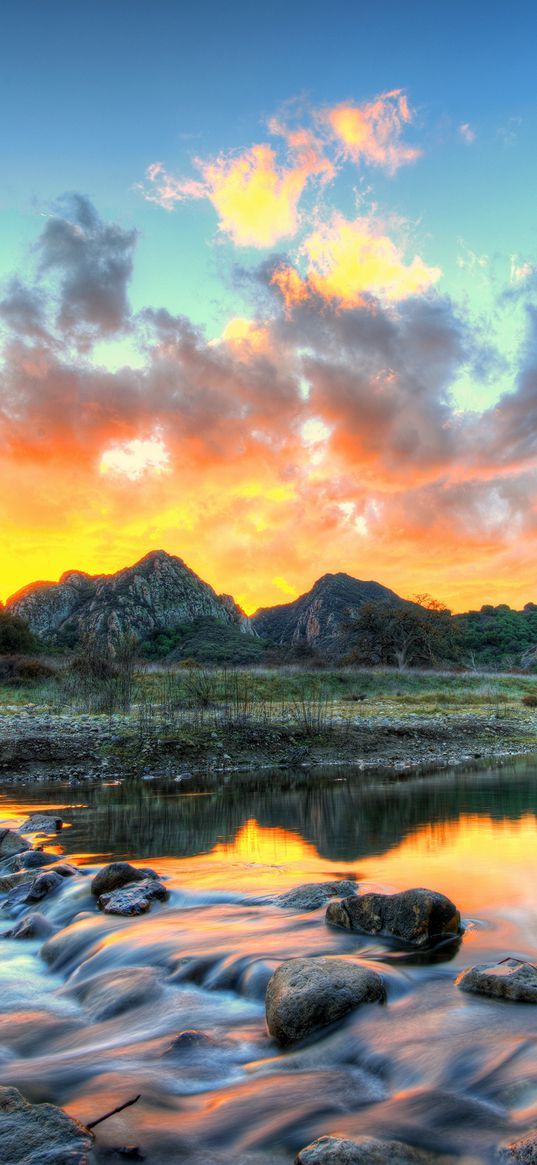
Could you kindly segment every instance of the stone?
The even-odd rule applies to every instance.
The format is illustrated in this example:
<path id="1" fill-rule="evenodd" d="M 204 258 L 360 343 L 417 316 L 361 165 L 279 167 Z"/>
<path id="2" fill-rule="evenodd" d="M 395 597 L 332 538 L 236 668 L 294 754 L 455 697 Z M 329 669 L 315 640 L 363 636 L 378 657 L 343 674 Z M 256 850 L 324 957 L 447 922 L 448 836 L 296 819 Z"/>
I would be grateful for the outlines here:
<path id="1" fill-rule="evenodd" d="M 311 1032 L 341 1018 L 348 1012 L 363 1003 L 385 999 L 385 989 L 381 978 L 376 972 L 350 961 L 338 958 L 318 957 L 314 958 L 296 958 L 285 961 L 273 974 L 268 984 L 265 1001 L 267 1026 L 270 1033 L 281 1045 L 285 1046 L 303 1038 Z"/>
<path id="2" fill-rule="evenodd" d="M 158 879 L 149 879 L 128 885 L 106 894 L 101 894 L 98 900 L 99 908 L 108 914 L 113 914 L 129 916 L 139 915 L 149 911 L 154 901 L 165 901 L 169 896 L 167 889 Z"/>
<path id="3" fill-rule="evenodd" d="M 80 983 L 67 984 L 63 990 L 65 995 L 73 995 L 80 1001 L 93 1020 L 101 1022 L 117 1016 L 154 1000 L 161 994 L 162 989 L 156 971 L 150 967 L 137 967 L 133 966 L 104 972 Z"/>
<path id="4" fill-rule="evenodd" d="M 9 857 L 32 848 L 30 843 L 16 831 L 8 829 L 2 829 L 0 832 L 0 858 Z"/>
<path id="5" fill-rule="evenodd" d="M 50 1104 L 30 1104 L 15 1087 L 0 1087 L 0 1149 L 2 1165 L 89 1165 L 90 1153 L 94 1139 L 92 1132 L 59 1108 Z"/>
<path id="6" fill-rule="evenodd" d="M 463 971 L 456 980 L 456 985 L 466 992 L 483 994 L 493 998 L 500 998 L 520 1002 L 537 1003 L 537 966 L 531 963 L 509 958 L 497 963 L 481 964 Z"/>
<path id="7" fill-rule="evenodd" d="M 39 873 L 29 881 L 25 879 L 11 890 L 6 900 L 6 906 L 9 910 L 16 905 L 36 903 L 51 893 L 57 891 L 63 884 L 63 878 L 52 869 Z"/>
<path id="8" fill-rule="evenodd" d="M 58 832 L 63 828 L 63 823 L 62 819 L 54 816 L 39 813 L 31 815 L 25 823 L 19 827 L 19 832 L 24 833 L 44 833 L 49 834 Z"/>
<path id="9" fill-rule="evenodd" d="M 27 851 L 23 853 L 16 855 L 15 861 L 19 869 L 27 869 L 36 868 L 51 864 L 57 861 L 57 855 L 41 850 L 37 849 Z"/>
<path id="10" fill-rule="evenodd" d="M 314 910 L 324 905 L 327 900 L 337 897 L 342 897 L 354 894 L 357 887 L 355 882 L 348 880 L 343 880 L 334 882 L 302 884 L 278 896 L 274 903 L 280 907 L 303 911 Z"/>
<path id="11" fill-rule="evenodd" d="M 94 896 L 99 897 L 104 894 L 117 890 L 131 883 L 158 877 L 154 870 L 147 868 L 137 868 L 126 862 L 114 862 L 104 867 L 94 877 L 91 884 L 91 891 Z"/>
<path id="12" fill-rule="evenodd" d="M 23 918 L 19 920 L 11 930 L 5 933 L 4 937 L 16 939 L 47 939 L 53 932 L 53 926 L 46 917 L 37 912 L 28 914 Z"/>
<path id="13" fill-rule="evenodd" d="M 515 1140 L 504 1146 L 501 1146 L 498 1152 L 498 1159 L 502 1162 L 506 1162 L 521 1163 L 521 1165 L 537 1165 L 537 1129 Z"/>
<path id="14" fill-rule="evenodd" d="M 457 908 L 445 895 L 422 888 L 417 888 L 394 894 L 369 893 L 345 898 L 339 902 L 328 904 L 326 915 L 327 923 L 371 934 L 387 934 L 401 939 L 416 946 L 422 946 L 436 939 L 459 934 L 461 930 L 461 918 Z"/>
<path id="15" fill-rule="evenodd" d="M 397 1141 L 385 1141 L 365 1136 L 351 1140 L 332 1136 L 324 1136 L 317 1139 L 304 1149 L 300 1151 L 295 1159 L 295 1165 L 424 1165 L 439 1159 L 429 1153 Z"/>

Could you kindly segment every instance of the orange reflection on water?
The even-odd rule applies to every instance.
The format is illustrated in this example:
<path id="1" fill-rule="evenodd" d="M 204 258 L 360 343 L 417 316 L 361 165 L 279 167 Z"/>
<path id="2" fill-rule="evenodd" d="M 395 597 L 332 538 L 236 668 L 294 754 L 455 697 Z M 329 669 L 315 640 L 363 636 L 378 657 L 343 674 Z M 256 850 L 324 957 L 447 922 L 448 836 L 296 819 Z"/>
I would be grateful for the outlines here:
<path id="1" fill-rule="evenodd" d="M 497 820 L 487 816 L 462 815 L 455 821 L 430 823 L 407 835 L 398 846 L 382 855 L 370 857 L 361 862 L 362 876 L 398 890 L 421 885 L 443 892 L 452 898 L 463 911 L 473 912 L 492 907 L 499 901 L 510 906 L 534 903 L 537 884 L 537 819 L 530 813 L 516 820 L 508 819 Z"/>

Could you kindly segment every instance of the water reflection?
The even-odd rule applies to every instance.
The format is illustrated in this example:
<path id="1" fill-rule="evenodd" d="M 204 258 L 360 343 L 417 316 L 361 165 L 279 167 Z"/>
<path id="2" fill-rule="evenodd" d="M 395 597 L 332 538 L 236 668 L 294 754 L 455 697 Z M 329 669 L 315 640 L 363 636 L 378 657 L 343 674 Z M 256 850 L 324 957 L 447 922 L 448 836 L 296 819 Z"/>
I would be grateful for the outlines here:
<path id="1" fill-rule="evenodd" d="M 14 1084 L 35 1100 L 54 1100 L 88 1121 L 140 1091 L 142 1102 L 101 1127 L 99 1161 L 117 1145 L 139 1143 L 150 1165 L 179 1161 L 192 1165 L 290 1165 L 297 1150 L 322 1132 L 390 1134 L 480 1165 L 493 1160 L 498 1140 L 537 1121 L 536 1008 L 465 996 L 452 985 L 459 970 L 470 963 L 509 954 L 536 959 L 537 783 L 533 761 L 498 772 L 455 774 L 431 781 L 368 786 L 344 773 L 263 774 L 257 779 L 188 781 L 188 788 L 146 782 L 85 790 L 80 798 L 42 787 L 0 793 L 0 818 L 13 826 L 37 808 L 59 808 L 72 827 L 56 839 L 57 848 L 91 868 L 110 858 L 130 857 L 152 865 L 168 878 L 170 901 L 139 920 L 103 916 L 97 912 L 87 879 L 75 879 L 41 907 L 56 931 L 39 956 L 39 944 L 0 940 L 0 1065 L 2 1082 Z M 411 960 L 384 940 L 326 928 L 323 909 L 303 914 L 279 908 L 273 897 L 299 882 L 355 876 L 363 886 L 389 890 L 423 884 L 451 895 L 468 924 L 461 947 L 439 953 L 438 962 Z M 280 1053 L 266 1034 L 263 1007 L 265 985 L 278 960 L 300 954 L 331 954 L 364 960 L 382 971 L 388 990 L 388 1005 L 363 1008 L 303 1047 Z M 184 1028 L 203 1031 L 204 1043 L 176 1039 Z"/>

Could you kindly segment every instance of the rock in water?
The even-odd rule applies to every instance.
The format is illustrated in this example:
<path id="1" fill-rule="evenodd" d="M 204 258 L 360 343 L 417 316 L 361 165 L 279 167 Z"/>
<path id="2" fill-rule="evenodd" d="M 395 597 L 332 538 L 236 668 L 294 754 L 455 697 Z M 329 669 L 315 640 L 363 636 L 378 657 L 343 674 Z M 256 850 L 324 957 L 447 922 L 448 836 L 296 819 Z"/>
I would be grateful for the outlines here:
<path id="1" fill-rule="evenodd" d="M 94 1135 L 61 1109 L 49 1104 L 30 1104 L 15 1087 L 0 1087 L 0 1159 L 3 1165 L 88 1165 Z"/>
<path id="2" fill-rule="evenodd" d="M 397 937 L 417 946 L 422 946 L 435 939 L 458 934 L 461 929 L 460 913 L 452 902 L 442 894 L 422 888 L 417 888 L 390 895 L 374 893 L 350 896 L 337 903 L 330 903 L 327 908 L 326 922 L 350 929 L 372 934 L 383 933 Z"/>
<path id="3" fill-rule="evenodd" d="M 33 814 L 24 824 L 19 827 L 19 832 L 24 833 L 44 833 L 49 834 L 58 832 L 63 828 L 63 823 L 62 819 L 54 816 L 42 814 Z"/>
<path id="4" fill-rule="evenodd" d="M 437 1157 L 425 1151 L 416 1149 L 397 1141 L 385 1141 L 365 1136 L 353 1140 L 324 1135 L 299 1152 L 295 1160 L 295 1165 L 426 1165 L 438 1161 Z"/>
<path id="5" fill-rule="evenodd" d="M 491 997 L 531 1003 L 537 1003 L 537 966 L 517 959 L 509 958 L 495 964 L 482 964 L 466 970 L 456 979 L 456 983 L 462 990 L 486 995 Z"/>
<path id="6" fill-rule="evenodd" d="M 8 829 L 4 829 L 0 831 L 0 858 L 9 857 L 32 848 L 30 843 L 16 831 Z"/>
<path id="7" fill-rule="evenodd" d="M 281 1045 L 288 1045 L 303 1038 L 312 1031 L 338 1020 L 349 1011 L 362 1003 L 383 1000 L 385 996 L 384 985 L 379 975 L 370 969 L 342 959 L 323 957 L 313 958 L 296 958 L 285 961 L 273 974 L 268 984 L 266 995 L 266 1019 L 269 1032 Z"/>
<path id="8" fill-rule="evenodd" d="M 28 914 L 22 919 L 18 921 L 12 929 L 5 933 L 4 937 L 16 939 L 44 939 L 49 937 L 52 933 L 54 928 L 47 918 L 38 912 Z M 1 1142 L 1 1130 L 0 1132 L 0 1144 Z"/>
<path id="9" fill-rule="evenodd" d="M 165 901 L 169 896 L 166 887 L 156 878 L 137 882 L 106 894 L 101 894 L 98 901 L 99 908 L 108 914 L 115 914 L 129 916 L 139 915 L 149 911 L 153 901 Z"/>
<path id="10" fill-rule="evenodd" d="M 131 883 L 158 877 L 154 870 L 147 868 L 137 868 L 126 862 L 115 862 L 103 867 L 95 876 L 92 881 L 91 888 L 92 894 L 97 897 L 116 890 Z"/>
<path id="11" fill-rule="evenodd" d="M 301 911 L 314 910 L 323 905 L 329 899 L 353 894 L 356 890 L 356 883 L 348 880 L 343 880 L 334 882 L 302 884 L 278 896 L 274 903 L 281 907 Z"/>
<path id="12" fill-rule="evenodd" d="M 498 1154 L 499 1161 L 507 1163 L 520 1163 L 520 1165 L 537 1165 L 537 1129 L 499 1149 Z"/>

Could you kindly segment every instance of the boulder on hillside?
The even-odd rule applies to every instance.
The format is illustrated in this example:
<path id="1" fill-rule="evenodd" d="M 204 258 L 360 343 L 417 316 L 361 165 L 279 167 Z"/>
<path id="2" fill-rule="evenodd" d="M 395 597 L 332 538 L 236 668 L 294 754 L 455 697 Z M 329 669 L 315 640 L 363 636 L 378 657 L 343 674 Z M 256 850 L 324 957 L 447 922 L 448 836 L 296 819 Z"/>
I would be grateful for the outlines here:
<path id="1" fill-rule="evenodd" d="M 89 1165 L 89 1155 L 94 1140 L 92 1132 L 61 1109 L 49 1104 L 30 1104 L 15 1087 L 0 1087 L 0 1152 L 3 1165 Z"/>
<path id="2" fill-rule="evenodd" d="M 490 997 L 522 1002 L 537 1003 L 537 965 L 512 958 L 507 958 L 497 963 L 481 964 L 463 971 L 456 980 L 456 985 L 466 992 L 479 993 Z"/>
<path id="3" fill-rule="evenodd" d="M 295 1165 L 430 1165 L 439 1161 L 438 1157 L 426 1151 L 417 1149 L 398 1141 L 385 1141 L 366 1136 L 349 1139 L 340 1138 L 336 1136 L 322 1136 L 299 1152 L 295 1160 Z"/>
<path id="4" fill-rule="evenodd" d="M 370 969 L 340 958 L 315 957 L 288 959 L 275 971 L 268 983 L 265 1002 L 267 1027 L 271 1034 L 283 1047 L 303 1038 L 312 1031 L 336 1021 L 361 1004 L 385 999 L 385 990 L 381 977 Z"/>
<path id="5" fill-rule="evenodd" d="M 401 939 L 416 946 L 422 946 L 436 939 L 457 935 L 461 930 L 461 920 L 459 910 L 447 897 L 440 893 L 421 888 L 417 888 L 394 894 L 367 893 L 359 896 L 355 895 L 328 905 L 326 915 L 327 923 L 370 934 L 387 934 Z"/>
<path id="6" fill-rule="evenodd" d="M 114 862 L 102 868 L 94 877 L 91 884 L 91 893 L 97 897 L 112 892 L 132 883 L 145 880 L 158 878 L 157 873 L 149 868 L 137 868 L 126 862 Z"/>
<path id="7" fill-rule="evenodd" d="M 169 896 L 167 889 L 158 879 L 154 878 L 133 883 L 111 892 L 100 895 L 98 901 L 99 908 L 108 914 L 114 914 L 128 916 L 134 916 L 146 913 L 150 910 L 153 901 L 165 901 Z"/>

